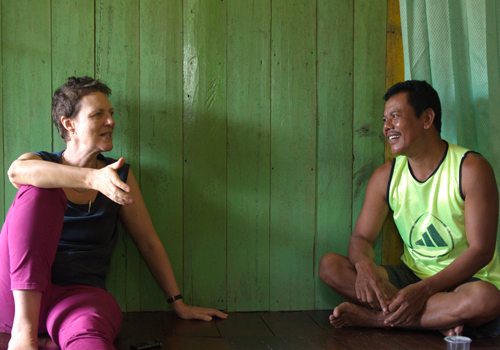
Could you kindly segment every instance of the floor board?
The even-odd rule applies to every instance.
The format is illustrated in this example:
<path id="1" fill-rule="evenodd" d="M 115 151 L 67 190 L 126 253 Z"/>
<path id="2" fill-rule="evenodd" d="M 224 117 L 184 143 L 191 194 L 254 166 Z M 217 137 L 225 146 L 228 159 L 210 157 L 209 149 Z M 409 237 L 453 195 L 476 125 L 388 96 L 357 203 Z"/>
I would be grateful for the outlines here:
<path id="1" fill-rule="evenodd" d="M 319 349 L 342 350 L 446 350 L 446 344 L 439 332 L 395 329 L 371 329 L 355 327 L 343 329 L 335 329 L 329 324 L 328 317 L 331 311 L 306 311 L 302 312 L 273 312 L 231 313 L 227 320 L 217 319 L 211 322 L 206 322 L 180 319 L 173 312 L 137 312 L 125 313 L 122 330 L 115 342 L 116 350 L 129 350 L 131 345 L 156 340 L 163 344 L 161 350 L 190 350 L 194 349 L 221 350 L 312 350 Z M 500 348 L 500 339 L 473 339 L 471 349 L 491 350 Z M 57 350 L 55 344 L 46 336 L 39 339 L 39 350 Z M 0 333 L 0 350 L 7 350 L 9 335 Z"/>

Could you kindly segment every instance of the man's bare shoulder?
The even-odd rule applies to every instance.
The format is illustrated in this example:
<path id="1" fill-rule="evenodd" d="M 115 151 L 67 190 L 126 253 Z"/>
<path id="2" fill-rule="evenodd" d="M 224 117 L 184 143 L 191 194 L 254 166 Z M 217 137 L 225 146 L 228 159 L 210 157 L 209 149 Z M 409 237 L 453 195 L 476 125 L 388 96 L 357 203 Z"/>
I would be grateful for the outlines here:
<path id="1" fill-rule="evenodd" d="M 369 192 L 373 193 L 377 193 L 385 199 L 385 198 L 393 163 L 393 160 L 388 161 L 376 169 L 372 175 L 369 181 L 367 189 L 367 193 Z"/>
<path id="2" fill-rule="evenodd" d="M 483 167 L 481 166 L 491 167 L 490 163 L 480 154 L 475 152 L 468 152 L 465 156 L 465 158 L 463 164 L 464 167 Z"/>
<path id="3" fill-rule="evenodd" d="M 475 191 L 480 189 L 497 192 L 497 189 L 495 177 L 493 169 L 489 162 L 481 155 L 477 153 L 471 152 L 466 155 L 466 156 L 462 164 L 461 174 L 462 180 L 462 191 L 465 196 L 471 191 Z"/>
<path id="4" fill-rule="evenodd" d="M 393 164 L 393 160 L 390 160 L 385 163 L 376 169 L 373 174 L 371 178 L 378 182 L 379 181 L 383 182 L 383 183 L 387 184 L 388 181 L 390 176 Z"/>

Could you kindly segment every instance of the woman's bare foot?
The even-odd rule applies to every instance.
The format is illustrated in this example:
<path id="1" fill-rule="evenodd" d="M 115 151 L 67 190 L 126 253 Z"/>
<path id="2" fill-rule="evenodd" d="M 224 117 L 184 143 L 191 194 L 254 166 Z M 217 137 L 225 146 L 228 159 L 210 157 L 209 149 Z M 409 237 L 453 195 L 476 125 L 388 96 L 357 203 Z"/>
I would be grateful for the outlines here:
<path id="1" fill-rule="evenodd" d="M 333 314 L 329 318 L 331 324 L 337 328 L 342 328 L 354 326 L 371 327 L 388 327 L 384 323 L 385 317 L 382 312 L 370 309 L 347 302 L 341 304 L 334 309 Z"/>
<path id="2" fill-rule="evenodd" d="M 9 342 L 8 350 L 38 350 L 38 331 L 39 315 L 42 292 L 39 290 L 13 290 L 15 308 L 15 312 L 11 334 L 11 338 Z"/>
<path id="3" fill-rule="evenodd" d="M 8 350 L 38 350 L 38 338 L 35 331 L 35 337 L 28 330 L 27 332 L 14 333 L 11 337 L 8 346 Z"/>

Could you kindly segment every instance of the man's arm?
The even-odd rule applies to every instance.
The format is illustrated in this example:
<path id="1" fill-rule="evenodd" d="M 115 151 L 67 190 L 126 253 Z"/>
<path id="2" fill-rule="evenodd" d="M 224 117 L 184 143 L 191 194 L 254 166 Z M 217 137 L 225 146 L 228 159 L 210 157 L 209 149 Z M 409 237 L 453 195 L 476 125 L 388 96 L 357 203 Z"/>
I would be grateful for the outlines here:
<path id="1" fill-rule="evenodd" d="M 465 225 L 466 235 L 469 247 L 447 267 L 435 275 L 403 289 L 396 294 L 394 300 L 390 302 L 389 310 L 394 313 L 385 322 L 397 326 L 403 326 L 408 323 L 420 312 L 428 298 L 439 292 L 451 290 L 470 278 L 480 269 L 490 262 L 496 249 L 496 237 L 498 221 L 498 212 L 499 208 L 497 187 L 493 170 L 488 162 L 479 154 L 469 153 L 464 161 L 462 168 L 462 188 L 465 198 Z"/>
<path id="2" fill-rule="evenodd" d="M 386 199 L 386 195 L 392 162 L 387 162 L 376 170 L 370 179 L 367 187 L 363 206 L 350 239 L 348 251 L 348 259 L 354 266 L 357 273 L 355 289 L 357 298 L 360 302 L 369 304 L 372 308 L 386 310 L 388 298 L 384 289 L 384 284 L 382 276 L 378 273 L 375 262 L 375 253 L 373 249 L 373 245 L 379 235 L 386 217 L 388 213 L 389 209 Z"/>

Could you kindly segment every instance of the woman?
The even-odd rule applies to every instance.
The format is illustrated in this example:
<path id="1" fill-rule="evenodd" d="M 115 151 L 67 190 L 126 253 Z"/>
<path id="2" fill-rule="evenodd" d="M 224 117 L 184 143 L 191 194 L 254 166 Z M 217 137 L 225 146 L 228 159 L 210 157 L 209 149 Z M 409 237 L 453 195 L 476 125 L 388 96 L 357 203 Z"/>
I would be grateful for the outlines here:
<path id="1" fill-rule="evenodd" d="M 62 349 L 114 349 L 112 344 L 121 327 L 122 315 L 117 301 L 103 288 L 110 257 L 116 241 L 116 222 L 118 217 L 122 220 L 174 310 L 181 318 L 211 320 L 213 315 L 224 319 L 228 316 L 218 310 L 187 306 L 183 302 L 168 257 L 154 229 L 135 177 L 122 157 L 117 162 L 100 154 L 113 149 L 114 111 L 107 97 L 112 92 L 106 85 L 89 77 L 73 78 L 55 92 L 52 104 L 52 118 L 67 147 L 59 153 L 40 152 L 24 154 L 13 162 L 8 172 L 9 180 L 19 191 L 8 213 L 0 238 L 0 332 L 12 333 L 8 349 L 37 349 L 37 333 L 47 332 Z"/>

